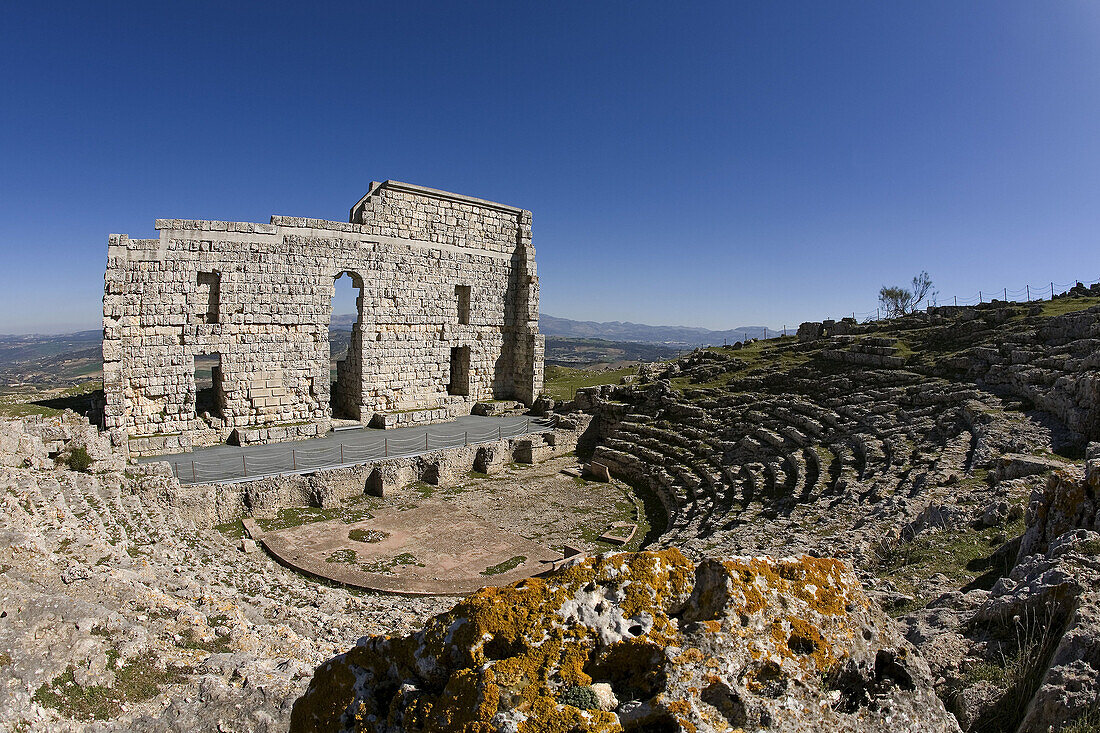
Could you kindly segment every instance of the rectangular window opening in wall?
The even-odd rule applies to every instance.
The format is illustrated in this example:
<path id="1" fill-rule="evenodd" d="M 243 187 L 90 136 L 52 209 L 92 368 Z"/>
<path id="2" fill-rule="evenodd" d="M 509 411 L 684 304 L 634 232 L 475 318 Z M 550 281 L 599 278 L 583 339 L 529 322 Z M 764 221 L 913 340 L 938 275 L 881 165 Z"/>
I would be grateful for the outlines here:
<path id="1" fill-rule="evenodd" d="M 197 278 L 200 295 L 206 295 L 206 312 L 199 314 L 200 321 L 209 324 L 215 324 L 219 322 L 220 289 L 220 272 L 199 272 Z"/>
<path id="2" fill-rule="evenodd" d="M 450 382 L 447 388 L 448 394 L 458 396 L 468 396 L 470 392 L 470 346 L 452 347 L 450 355 Z"/>
<path id="3" fill-rule="evenodd" d="M 221 353 L 215 353 L 195 355 L 194 360 L 195 408 L 193 417 L 212 418 L 223 419 L 225 396 L 223 378 Z"/>
<path id="4" fill-rule="evenodd" d="M 455 292 L 458 309 L 458 324 L 465 325 L 470 323 L 470 311 L 471 289 L 471 285 L 455 285 Z"/>

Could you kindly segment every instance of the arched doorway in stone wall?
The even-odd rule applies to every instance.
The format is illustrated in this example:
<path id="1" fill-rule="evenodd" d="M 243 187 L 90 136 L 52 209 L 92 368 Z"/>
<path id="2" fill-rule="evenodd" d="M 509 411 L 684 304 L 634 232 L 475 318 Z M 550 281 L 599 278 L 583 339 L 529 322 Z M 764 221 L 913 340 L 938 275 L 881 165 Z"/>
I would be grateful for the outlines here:
<path id="1" fill-rule="evenodd" d="M 363 346 L 362 339 L 363 303 L 363 279 L 359 274 L 346 269 L 335 276 L 329 331 L 330 355 L 330 405 L 332 418 L 360 419 L 360 408 L 362 401 Z"/>

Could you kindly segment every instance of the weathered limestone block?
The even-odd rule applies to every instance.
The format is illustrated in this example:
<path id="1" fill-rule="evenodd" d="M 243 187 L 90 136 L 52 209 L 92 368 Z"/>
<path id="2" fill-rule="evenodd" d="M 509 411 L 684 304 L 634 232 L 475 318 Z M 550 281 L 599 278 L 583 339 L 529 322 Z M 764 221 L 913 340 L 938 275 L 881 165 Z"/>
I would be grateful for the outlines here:
<path id="1" fill-rule="evenodd" d="M 800 341 L 812 341 L 821 338 L 823 334 L 823 327 L 821 322 L 804 322 L 798 327 L 797 336 Z"/>
<path id="2" fill-rule="evenodd" d="M 1096 497 L 1100 496 L 1100 460 L 1094 459 L 1088 462 L 1084 476 L 1078 471 L 1066 468 L 1052 473 L 1043 489 L 1032 492 L 1025 515 L 1026 530 L 1021 541 L 1020 557 L 1045 552 L 1052 542 L 1065 533 L 1077 529 L 1100 531 L 1100 509 Z"/>
<path id="3" fill-rule="evenodd" d="M 1069 464 L 1061 460 L 1025 454 L 1007 453 L 997 459 L 995 474 L 998 480 L 1008 480 L 1055 470 L 1059 470 L 1067 468 Z"/>
<path id="4" fill-rule="evenodd" d="M 489 475 L 497 473 L 501 470 L 510 462 L 512 457 L 508 441 L 499 441 L 477 447 L 476 455 L 473 466 L 473 471 Z"/>
<path id="5" fill-rule="evenodd" d="M 501 588 L 485 588 L 429 622 L 423 630 L 407 637 L 374 636 L 317 669 L 307 691 L 294 705 L 290 730 L 542 731 L 546 732 L 648 730 L 711 732 L 738 729 L 861 731 L 959 731 L 958 725 L 934 694 L 927 666 L 895 630 L 894 624 L 864 593 L 854 573 L 840 561 L 805 556 L 783 559 L 739 557 L 707 561 L 697 567 L 674 550 L 580 558 L 545 578 L 533 578 Z"/>
<path id="6" fill-rule="evenodd" d="M 514 458 L 517 462 L 531 464 L 546 460 L 554 454 L 553 448 L 547 444 L 541 436 L 536 435 L 528 438 L 524 438 L 517 441 L 514 451 Z"/>

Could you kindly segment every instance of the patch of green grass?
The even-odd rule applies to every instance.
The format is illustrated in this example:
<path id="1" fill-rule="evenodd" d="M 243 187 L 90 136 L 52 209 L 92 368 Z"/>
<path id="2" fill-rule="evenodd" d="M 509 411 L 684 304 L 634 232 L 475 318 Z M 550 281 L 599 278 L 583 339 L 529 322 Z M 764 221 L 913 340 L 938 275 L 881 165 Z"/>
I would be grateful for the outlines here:
<path id="1" fill-rule="evenodd" d="M 520 566 L 527 560 L 527 556 L 515 556 L 496 565 L 488 567 L 479 573 L 488 576 L 503 574 Z"/>
<path id="2" fill-rule="evenodd" d="M 638 551 L 650 538 L 654 521 L 662 521 L 665 516 L 663 509 L 654 495 L 650 499 L 658 503 L 655 507 L 641 493 L 626 489 L 622 498 L 616 501 L 610 513 L 599 513 L 577 528 L 579 539 L 599 552 L 607 551 L 628 552 Z M 614 522 L 630 522 L 636 524 L 636 530 L 630 542 L 624 545 L 618 545 L 597 540 Z M 579 507 L 572 510 L 577 513 L 587 514 L 591 509 L 582 510 Z"/>
<path id="3" fill-rule="evenodd" d="M 796 348 L 799 342 L 792 336 L 745 344 L 742 348 L 735 349 L 731 346 L 721 347 L 708 347 L 708 351 L 728 357 L 726 362 L 711 362 L 715 366 L 719 366 L 723 369 L 706 382 L 693 381 L 691 376 L 674 377 L 670 380 L 673 388 L 682 393 L 689 390 L 730 389 L 730 383 L 739 378 L 756 373 L 765 373 L 777 370 L 786 371 L 810 361 L 811 356 L 805 352 Z"/>
<path id="4" fill-rule="evenodd" d="M 360 565 L 360 569 L 365 572 L 376 573 L 389 574 L 394 567 L 405 566 L 425 567 L 425 564 L 420 562 L 410 553 L 406 552 L 398 555 L 392 558 L 378 560 L 374 562 Z"/>
<path id="5" fill-rule="evenodd" d="M 583 369 L 554 365 L 545 366 L 543 391 L 555 400 L 562 401 L 572 400 L 577 389 L 608 384 L 618 384 L 624 376 L 637 374 L 637 369 L 632 367 L 615 370 L 603 370 Z"/>
<path id="6" fill-rule="evenodd" d="M 1039 608 L 1026 610 L 1022 614 L 985 624 L 987 633 L 1003 642 L 1000 651 L 992 656 L 992 660 L 967 671 L 967 679 L 974 681 L 987 680 L 1003 693 L 995 703 L 981 711 L 967 729 L 979 733 L 988 733 L 1017 729 L 1035 692 L 1040 685 L 1055 649 L 1064 633 L 1067 620 L 1064 611 L 1056 602 L 1049 601 Z"/>
<path id="7" fill-rule="evenodd" d="M 0 404 L 0 415 L 7 417 L 23 417 L 35 415 L 46 416 L 53 416 L 60 415 L 63 411 L 29 402 L 13 402 L 5 401 Z"/>
<path id="8" fill-rule="evenodd" d="M 356 564 L 358 559 L 356 551 L 351 549 L 344 548 L 333 551 L 326 559 L 325 563 Z"/>
<path id="9" fill-rule="evenodd" d="M 941 573 L 961 587 L 989 589 L 998 578 L 1007 573 L 1010 567 L 1004 567 L 1002 561 L 1010 564 L 1014 558 L 997 558 L 995 554 L 1000 545 L 996 540 L 1001 536 L 1014 537 L 1022 533 L 1025 525 L 1021 517 L 1007 524 L 978 530 L 967 527 L 923 532 L 908 542 L 896 539 L 880 541 L 868 565 L 881 578 L 890 580 L 900 589 L 912 595 L 920 580 Z M 895 615 L 900 615 L 924 606 L 931 598 L 915 598 L 914 602 L 890 610 Z"/>
<path id="10" fill-rule="evenodd" d="M 1082 542 L 1078 545 L 1078 548 L 1083 554 L 1095 556 L 1100 556 L 1100 539 L 1090 539 Z"/>
<path id="11" fill-rule="evenodd" d="M 1067 464 L 1068 465 L 1075 465 L 1080 462 L 1080 460 L 1061 455 L 1045 449 L 1032 449 L 1031 454 L 1037 457 L 1059 461 Z"/>
<path id="12" fill-rule="evenodd" d="M 899 339 L 894 343 L 895 352 L 895 356 L 908 360 L 916 353 L 905 341 Z"/>
<path id="13" fill-rule="evenodd" d="M 378 530 L 351 529 L 348 534 L 348 538 L 354 541 L 366 543 L 377 543 L 389 536 L 389 533 Z"/>
<path id="14" fill-rule="evenodd" d="M 242 539 L 245 533 L 243 523 L 239 519 L 214 526 L 214 528 L 229 540 L 234 541 Z"/>
<path id="15" fill-rule="evenodd" d="M 346 523 L 353 523 L 373 518 L 371 511 L 381 504 L 381 499 L 376 497 L 356 496 L 337 506 L 328 508 L 310 507 L 289 507 L 281 509 L 275 517 L 257 517 L 256 522 L 264 532 L 276 531 L 311 523 L 339 519 Z"/>
<path id="16" fill-rule="evenodd" d="M 1061 729 L 1061 733 L 1100 733 L 1100 707 L 1094 705 L 1073 721 Z"/>
<path id="17" fill-rule="evenodd" d="M 177 646 L 188 649 L 195 649 L 212 653 L 228 653 L 231 649 L 229 636 L 219 636 L 215 635 L 213 639 L 206 641 L 199 638 L 193 629 L 189 627 L 181 635 L 181 640 L 177 642 Z M 217 622 L 213 619 L 210 619 L 210 626 L 214 626 L 223 622 Z"/>
<path id="18" fill-rule="evenodd" d="M 687 390 L 694 389 L 704 390 L 705 389 L 721 389 L 727 387 L 730 381 L 737 375 L 736 371 L 729 371 L 707 382 L 694 382 L 688 377 L 674 377 L 670 381 L 673 388 L 682 393 Z"/>
<path id="19" fill-rule="evenodd" d="M 1100 298 L 1092 297 L 1063 297 L 1052 301 L 1048 300 L 1041 303 L 1042 311 L 1039 315 L 1042 317 L 1052 317 L 1080 311 L 1100 304 Z"/>
<path id="20" fill-rule="evenodd" d="M 186 669 L 172 666 L 162 670 L 153 665 L 148 658 L 138 658 L 115 671 L 115 684 L 111 688 L 95 685 L 83 687 L 75 683 L 74 668 L 70 666 L 67 671 L 37 689 L 32 699 L 40 705 L 57 710 L 67 718 L 85 721 L 115 719 L 122 712 L 125 705 L 147 701 L 157 696 L 163 686 L 181 683 L 185 678 Z"/>

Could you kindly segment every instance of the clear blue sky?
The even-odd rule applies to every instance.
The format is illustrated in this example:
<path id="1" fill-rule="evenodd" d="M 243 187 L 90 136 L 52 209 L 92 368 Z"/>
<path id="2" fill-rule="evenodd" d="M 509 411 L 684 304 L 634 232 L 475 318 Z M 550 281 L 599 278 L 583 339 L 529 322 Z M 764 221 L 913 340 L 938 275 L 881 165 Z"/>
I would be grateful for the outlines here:
<path id="1" fill-rule="evenodd" d="M 725 327 L 752 323 L 776 326 L 874 308 L 878 288 L 927 269 L 945 297 L 1100 276 L 1100 4 L 1085 2 L 812 2 L 298 3 L 6 3 L 0 33 L 0 333 L 98 327 L 107 234 L 151 236 L 154 217 L 267 221 L 271 213 L 343 220 L 370 180 L 394 178 L 532 209 L 544 312 L 571 318 Z"/>

